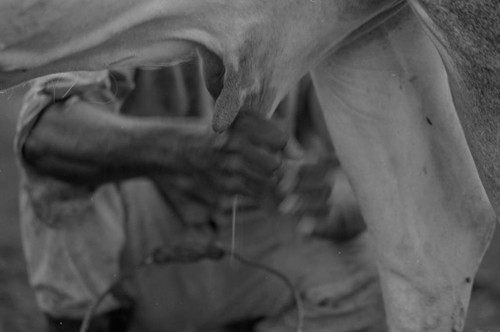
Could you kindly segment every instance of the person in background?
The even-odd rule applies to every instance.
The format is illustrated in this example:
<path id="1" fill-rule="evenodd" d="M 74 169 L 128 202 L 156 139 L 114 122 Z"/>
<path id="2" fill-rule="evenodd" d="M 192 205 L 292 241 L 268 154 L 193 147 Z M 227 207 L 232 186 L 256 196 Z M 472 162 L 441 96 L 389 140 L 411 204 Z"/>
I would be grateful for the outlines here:
<path id="1" fill-rule="evenodd" d="M 58 74 L 38 80 L 26 97 L 19 122 L 16 148 L 22 173 L 20 197 L 22 234 L 30 281 L 40 308 L 47 317 L 50 331 L 78 331 L 85 313 L 96 298 L 125 271 L 135 266 L 156 248 L 181 241 L 220 242 L 246 258 L 274 268 L 290 279 L 302 296 L 305 306 L 305 330 L 384 331 L 384 316 L 376 274 L 358 211 L 352 201 L 347 209 L 331 196 L 332 183 L 339 173 L 332 149 L 319 125 L 317 105 L 310 82 L 306 79 L 282 102 L 272 122 L 247 114 L 240 115 L 227 133 L 220 135 L 211 132 L 210 119 L 213 102 L 203 83 L 202 71 L 198 63 L 188 63 L 167 69 Z M 280 281 L 261 271 L 224 260 L 145 268 L 138 272 L 100 306 L 90 326 L 91 332 L 142 331 L 194 331 L 229 330 L 240 322 L 249 322 L 257 331 L 291 331 L 297 322 L 292 294 Z M 297 158 L 297 145 L 302 146 L 307 162 L 285 161 L 291 155 Z"/>

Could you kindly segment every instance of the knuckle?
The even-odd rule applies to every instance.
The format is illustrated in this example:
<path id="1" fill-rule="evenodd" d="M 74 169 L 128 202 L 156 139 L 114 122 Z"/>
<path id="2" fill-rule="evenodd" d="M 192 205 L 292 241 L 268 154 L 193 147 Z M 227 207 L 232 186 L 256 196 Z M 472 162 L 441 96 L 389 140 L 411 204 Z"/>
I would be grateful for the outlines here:
<path id="1" fill-rule="evenodd" d="M 236 173 L 242 169 L 243 167 L 243 163 L 241 159 L 236 155 L 231 155 L 223 161 L 221 166 L 224 171 L 231 173 Z"/>

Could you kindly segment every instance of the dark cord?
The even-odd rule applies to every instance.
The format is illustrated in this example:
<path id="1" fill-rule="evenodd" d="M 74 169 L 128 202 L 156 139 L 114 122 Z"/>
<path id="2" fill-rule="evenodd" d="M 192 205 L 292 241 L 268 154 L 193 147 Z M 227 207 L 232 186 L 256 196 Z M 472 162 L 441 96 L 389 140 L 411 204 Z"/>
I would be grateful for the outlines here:
<path id="1" fill-rule="evenodd" d="M 239 262 L 244 265 L 261 270 L 273 275 L 282 281 L 292 293 L 297 310 L 297 332 L 303 332 L 303 327 L 304 311 L 300 295 L 290 280 L 281 272 L 268 266 L 250 260 L 233 251 L 227 249 L 218 244 L 212 243 L 208 244 L 194 243 L 186 243 L 165 248 L 157 248 L 137 265 L 130 269 L 125 271 L 102 293 L 99 296 L 89 308 L 86 313 L 81 325 L 79 332 L 88 332 L 92 318 L 94 317 L 99 306 L 112 291 L 125 280 L 133 276 L 138 271 L 147 266 L 154 265 L 161 265 L 171 263 L 192 263 L 204 259 L 218 260 L 227 255 L 231 255 Z"/>
<path id="2" fill-rule="evenodd" d="M 295 304 L 297 311 L 297 332 L 303 332 L 304 316 L 304 311 L 302 301 L 299 293 L 295 287 L 289 279 L 284 274 L 277 270 L 263 264 L 256 262 L 251 261 L 236 253 L 237 252 L 232 252 L 233 257 L 242 264 L 258 269 L 262 270 L 277 277 L 278 279 L 282 280 L 284 284 L 288 287 L 293 296 Z"/>

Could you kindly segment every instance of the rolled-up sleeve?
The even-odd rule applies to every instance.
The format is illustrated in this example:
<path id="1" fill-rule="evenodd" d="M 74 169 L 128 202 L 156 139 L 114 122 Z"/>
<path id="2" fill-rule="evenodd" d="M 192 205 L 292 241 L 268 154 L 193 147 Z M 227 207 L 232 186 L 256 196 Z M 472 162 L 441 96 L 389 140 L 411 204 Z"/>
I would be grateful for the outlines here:
<path id="1" fill-rule="evenodd" d="M 120 259 L 125 240 L 125 211 L 118 186 L 112 183 L 95 188 L 83 185 L 77 186 L 38 173 L 36 169 L 28 164 L 23 157 L 23 146 L 45 111 L 54 103 L 60 103 L 69 108 L 75 100 L 93 103 L 99 103 L 103 111 L 118 112 L 124 99 L 133 86 L 130 75 L 102 71 L 98 72 L 73 73 L 52 75 L 36 80 L 26 95 L 18 123 L 15 144 L 21 177 L 20 194 L 20 219 L 24 251 L 30 280 L 39 306 L 42 311 L 55 317 L 72 317 L 81 318 L 92 303 L 115 279 L 120 271 Z M 100 307 L 99 312 L 108 311 L 123 305 L 113 297 L 108 297 Z"/>
<path id="2" fill-rule="evenodd" d="M 28 137 L 45 110 L 52 104 L 57 103 L 69 104 L 76 99 L 103 105 L 111 112 L 118 112 L 123 100 L 134 87 L 133 80 L 133 71 L 122 71 L 77 72 L 57 74 L 43 77 L 33 81 L 33 85 L 25 96 L 17 126 L 15 142 L 15 147 L 19 160 L 24 164 L 23 151 L 24 145 Z"/>

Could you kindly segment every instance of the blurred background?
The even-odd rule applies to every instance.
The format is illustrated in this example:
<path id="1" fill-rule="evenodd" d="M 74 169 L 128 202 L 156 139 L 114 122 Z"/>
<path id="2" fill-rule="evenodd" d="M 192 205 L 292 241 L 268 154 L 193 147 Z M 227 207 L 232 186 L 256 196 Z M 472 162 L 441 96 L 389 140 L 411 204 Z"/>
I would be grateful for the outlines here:
<path id="1" fill-rule="evenodd" d="M 45 330 L 44 319 L 38 310 L 28 283 L 20 239 L 17 198 L 18 176 L 12 146 L 12 142 L 15 130 L 16 120 L 21 104 L 21 100 L 27 86 L 23 86 L 0 93 L 0 332 L 36 332 Z M 483 262 L 475 283 L 467 323 L 466 331 L 473 332 L 477 330 L 484 332 L 500 332 L 500 235 L 497 229 L 492 244 Z"/>

